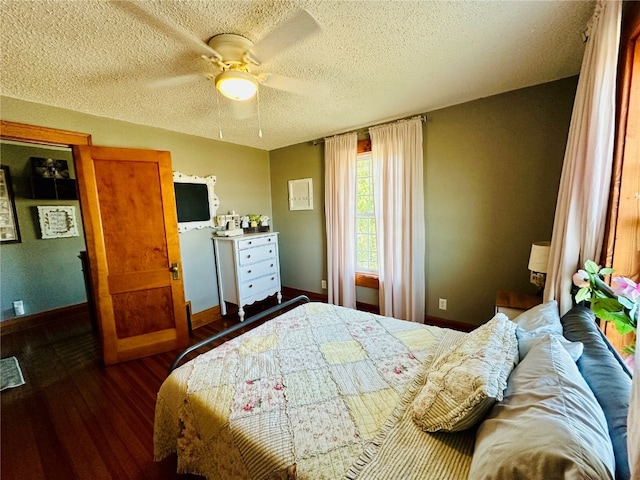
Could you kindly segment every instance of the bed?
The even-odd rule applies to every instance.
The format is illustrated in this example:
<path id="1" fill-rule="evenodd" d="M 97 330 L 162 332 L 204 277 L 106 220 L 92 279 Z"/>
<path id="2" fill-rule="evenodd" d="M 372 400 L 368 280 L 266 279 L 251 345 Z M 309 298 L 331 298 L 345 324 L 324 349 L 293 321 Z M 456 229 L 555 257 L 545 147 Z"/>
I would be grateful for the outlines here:
<path id="1" fill-rule="evenodd" d="M 425 479 L 510 478 L 514 463 L 521 466 L 523 460 L 498 450 L 497 455 L 508 458 L 500 471 L 492 459 L 496 436 L 504 438 L 500 422 L 504 414 L 497 408 L 528 401 L 508 392 L 517 369 L 523 370 L 527 363 L 521 359 L 520 340 L 528 332 L 499 314 L 474 332 L 467 333 L 390 318 L 321 303 L 304 303 L 175 368 L 191 349 L 177 359 L 158 393 L 154 431 L 154 454 L 157 461 L 177 452 L 178 473 L 193 473 L 212 479 Z M 626 463 L 626 452 L 614 444 L 606 416 L 595 399 L 588 407 L 581 406 L 584 387 L 581 382 L 575 389 L 580 392 L 580 415 L 597 424 L 569 436 L 589 458 L 574 462 L 543 452 L 544 460 L 526 470 L 538 474 L 529 478 L 572 478 L 548 474 L 561 471 L 577 472 L 577 478 L 624 478 L 624 471 L 618 475 L 616 461 Z M 528 340 L 532 367 L 539 368 L 538 350 L 551 359 L 546 350 L 563 355 L 567 344 L 578 344 L 563 337 L 562 345 L 535 321 Z M 617 379 L 630 385 L 629 375 L 610 351 Z M 626 434 L 626 426 L 615 425 L 616 433 Z M 541 347 L 532 339 L 551 338 Z M 604 447 L 594 452 L 589 450 L 601 440 Z M 571 404 L 571 399 L 562 398 L 562 404 Z M 482 451 L 482 459 L 473 451 Z"/>

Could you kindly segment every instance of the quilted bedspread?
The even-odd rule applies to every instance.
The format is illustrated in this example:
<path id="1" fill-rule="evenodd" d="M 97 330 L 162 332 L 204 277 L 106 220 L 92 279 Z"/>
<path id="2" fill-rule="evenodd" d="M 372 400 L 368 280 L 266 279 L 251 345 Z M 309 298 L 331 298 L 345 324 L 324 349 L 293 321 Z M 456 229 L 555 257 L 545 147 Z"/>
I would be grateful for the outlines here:
<path id="1" fill-rule="evenodd" d="M 411 421 L 409 413 L 412 399 L 424 381 L 425 373 L 436 354 L 462 337 L 462 333 L 320 303 L 311 303 L 296 308 L 192 360 L 174 371 L 162 385 L 157 398 L 154 434 L 154 453 L 157 461 L 177 451 L 179 472 L 199 474 L 211 479 L 271 479 L 410 478 L 412 474 L 397 476 L 389 471 L 416 466 L 435 473 L 434 478 L 441 478 L 448 464 L 459 465 L 451 478 L 465 478 L 473 445 L 473 434 L 441 436 L 421 432 Z M 433 466 L 434 454 L 442 464 Z"/>

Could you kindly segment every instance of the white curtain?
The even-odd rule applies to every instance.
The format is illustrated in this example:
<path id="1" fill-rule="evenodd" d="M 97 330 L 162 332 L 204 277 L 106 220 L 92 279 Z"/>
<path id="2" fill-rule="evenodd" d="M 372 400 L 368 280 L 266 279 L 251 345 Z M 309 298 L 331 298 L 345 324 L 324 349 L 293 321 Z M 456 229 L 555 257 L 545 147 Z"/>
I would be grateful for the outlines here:
<path id="1" fill-rule="evenodd" d="M 381 314 L 423 323 L 425 311 L 425 235 L 424 212 L 422 123 L 419 117 L 390 124 L 369 128 L 372 149 L 375 215 L 379 265 L 379 301 Z"/>
<path id="2" fill-rule="evenodd" d="M 356 308 L 355 269 L 355 218 L 357 142 L 356 132 L 325 139 L 325 207 L 327 242 L 328 280 L 328 302 L 334 304 L 352 308 Z"/>
<path id="3" fill-rule="evenodd" d="M 589 259 L 599 262 L 603 244 L 614 149 L 616 81 L 622 2 L 616 1 L 598 1 L 591 21 L 574 104 L 556 208 L 545 292 L 545 301 L 556 299 L 562 315 L 572 307 L 571 289 L 573 273 Z"/>

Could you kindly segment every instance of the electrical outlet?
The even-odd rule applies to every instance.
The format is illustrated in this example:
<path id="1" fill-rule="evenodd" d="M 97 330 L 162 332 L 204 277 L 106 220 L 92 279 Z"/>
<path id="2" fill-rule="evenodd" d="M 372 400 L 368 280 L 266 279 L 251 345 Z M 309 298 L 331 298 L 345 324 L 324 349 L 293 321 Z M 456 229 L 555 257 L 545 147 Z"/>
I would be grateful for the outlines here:
<path id="1" fill-rule="evenodd" d="M 447 310 L 447 299 L 443 298 L 439 298 L 439 307 L 437 307 L 441 310 Z"/>
<path id="2" fill-rule="evenodd" d="M 325 290 L 327 289 L 327 282 L 326 280 L 322 280 L 321 283 L 321 288 Z"/>

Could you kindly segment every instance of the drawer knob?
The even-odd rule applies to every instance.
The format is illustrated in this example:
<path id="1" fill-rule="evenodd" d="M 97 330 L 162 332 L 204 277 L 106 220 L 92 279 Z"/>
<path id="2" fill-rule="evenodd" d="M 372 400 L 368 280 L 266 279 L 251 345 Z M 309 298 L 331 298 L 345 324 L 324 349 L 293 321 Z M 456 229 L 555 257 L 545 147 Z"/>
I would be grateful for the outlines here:
<path id="1" fill-rule="evenodd" d="M 271 280 L 273 281 L 275 278 L 276 277 L 272 277 Z"/>
<path id="2" fill-rule="evenodd" d="M 253 286 L 251 283 L 248 287 L 248 288 L 252 288 Z"/>
<path id="3" fill-rule="evenodd" d="M 251 257 L 250 253 L 248 256 L 247 254 L 247 258 L 250 258 Z"/>
<path id="4" fill-rule="evenodd" d="M 270 238 L 268 238 L 268 242 L 271 242 L 273 240 Z"/>
<path id="5" fill-rule="evenodd" d="M 269 250 L 269 253 L 273 253 L 273 251 L 271 250 Z"/>
<path id="6" fill-rule="evenodd" d="M 249 270 L 247 272 L 248 274 L 252 274 L 250 273 L 253 271 Z"/>
<path id="7" fill-rule="evenodd" d="M 249 241 L 248 244 L 251 245 L 252 243 L 252 241 Z"/>
<path id="8" fill-rule="evenodd" d="M 274 265 L 273 262 L 270 266 L 271 267 L 275 266 Z"/>

